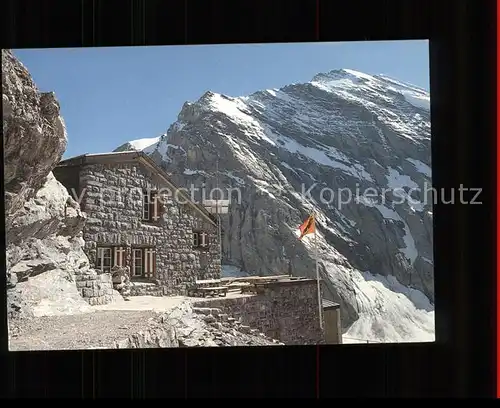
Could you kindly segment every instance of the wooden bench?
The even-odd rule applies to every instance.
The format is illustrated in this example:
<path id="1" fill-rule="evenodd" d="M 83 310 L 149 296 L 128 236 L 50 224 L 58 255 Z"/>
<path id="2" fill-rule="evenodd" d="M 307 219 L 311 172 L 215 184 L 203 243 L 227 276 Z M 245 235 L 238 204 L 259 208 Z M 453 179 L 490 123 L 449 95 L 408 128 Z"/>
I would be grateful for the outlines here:
<path id="1" fill-rule="evenodd" d="M 198 289 L 202 294 L 203 297 L 210 296 L 216 296 L 225 297 L 227 293 L 228 288 L 225 286 L 221 286 L 217 287 L 213 287 L 201 288 Z"/>
<path id="2" fill-rule="evenodd" d="M 241 293 L 252 292 L 253 290 L 254 285 L 253 284 L 245 283 L 230 283 L 232 284 L 225 285 L 228 289 L 229 292 L 237 292 Z"/>
<path id="3" fill-rule="evenodd" d="M 219 279 L 209 279 L 207 280 L 197 280 L 195 283 L 196 287 L 207 287 L 218 286 L 221 284 L 221 280 Z"/>

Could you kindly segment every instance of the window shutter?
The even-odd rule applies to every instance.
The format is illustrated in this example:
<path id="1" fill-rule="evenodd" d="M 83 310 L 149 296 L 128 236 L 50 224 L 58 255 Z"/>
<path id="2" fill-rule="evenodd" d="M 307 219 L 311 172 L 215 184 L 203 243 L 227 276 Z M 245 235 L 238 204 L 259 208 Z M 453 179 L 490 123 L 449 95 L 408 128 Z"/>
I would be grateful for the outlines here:
<path id="1" fill-rule="evenodd" d="M 149 278 L 153 276 L 154 268 L 154 249 L 148 248 L 149 249 L 145 249 L 144 254 L 145 261 L 144 276 Z"/>
<path id="2" fill-rule="evenodd" d="M 150 249 L 149 252 L 149 264 L 148 277 L 152 278 L 154 275 L 154 259 L 155 253 L 154 249 Z"/>
<path id="3" fill-rule="evenodd" d="M 199 234 L 200 236 L 200 246 L 202 247 L 206 247 L 208 244 L 208 234 L 204 232 L 203 232 Z"/>
<path id="4" fill-rule="evenodd" d="M 155 277 L 156 277 L 156 252 L 154 249 L 152 252 L 152 276 Z"/>
<path id="5" fill-rule="evenodd" d="M 136 275 L 136 271 L 135 268 L 136 270 L 135 255 L 135 251 L 136 250 L 132 249 L 132 264 L 131 266 L 132 276 Z"/>
<path id="6" fill-rule="evenodd" d="M 113 266 L 118 266 L 119 264 L 119 249 L 118 247 L 114 247 L 113 250 Z"/>
<path id="7" fill-rule="evenodd" d="M 102 271 L 103 265 L 103 252 L 102 248 L 97 248 L 97 264 L 96 262 L 97 269 Z"/>
<path id="8" fill-rule="evenodd" d="M 151 193 L 152 199 L 151 198 L 152 212 L 152 220 L 154 221 L 158 221 L 159 219 L 159 208 L 160 204 L 157 192 L 153 192 Z"/>

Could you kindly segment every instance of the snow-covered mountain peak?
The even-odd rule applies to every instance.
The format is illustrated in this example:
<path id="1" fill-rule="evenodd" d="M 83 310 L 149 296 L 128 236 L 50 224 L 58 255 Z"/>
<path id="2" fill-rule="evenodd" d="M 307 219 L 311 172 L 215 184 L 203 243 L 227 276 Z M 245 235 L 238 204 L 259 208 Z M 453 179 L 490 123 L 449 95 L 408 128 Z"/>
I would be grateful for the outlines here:
<path id="1" fill-rule="evenodd" d="M 159 142 L 161 138 L 161 136 L 157 137 L 151 138 L 145 138 L 136 140 L 129 142 L 131 146 L 134 150 L 143 150 L 150 146 Z"/>
<path id="2" fill-rule="evenodd" d="M 285 117 L 294 122 L 312 137 L 316 134 L 328 130 L 340 132 L 346 135 L 360 133 L 352 128 L 352 120 L 347 129 L 343 128 L 345 121 L 344 113 L 337 110 L 336 106 L 343 104 L 356 105 L 361 109 L 370 113 L 374 119 L 383 123 L 399 135 L 416 141 L 430 138 L 430 98 L 428 92 L 418 87 L 381 75 L 370 75 L 351 69 L 340 69 L 315 75 L 311 81 L 304 83 L 289 85 L 279 88 L 261 90 L 247 96 L 233 97 L 211 91 L 205 92 L 197 102 L 184 105 L 178 119 L 183 124 L 192 122 L 205 113 L 220 114 L 224 115 L 236 123 L 249 129 L 263 128 L 254 120 L 268 122 L 279 120 Z M 277 139 L 265 131 L 257 131 L 261 135 L 257 138 L 268 142 Z M 326 100 L 330 101 L 329 106 L 325 105 Z"/>
<path id="3" fill-rule="evenodd" d="M 341 81 L 343 80 L 350 81 L 353 83 L 361 83 L 374 80 L 374 76 L 367 74 L 351 69 L 344 68 L 340 69 L 333 70 L 327 73 L 320 73 L 314 76 L 311 82 L 322 82 Z"/>
<path id="4" fill-rule="evenodd" d="M 215 96 L 219 95 L 221 95 L 217 93 L 209 90 L 210 91 L 207 91 L 199 98 L 197 102 L 198 104 L 209 103 Z"/>
<path id="5" fill-rule="evenodd" d="M 396 80 L 385 75 L 371 75 L 348 69 L 342 69 L 340 70 L 335 70 L 325 74 L 318 74 L 309 82 L 314 86 L 325 91 L 337 94 L 343 97 L 363 103 L 368 107 L 374 107 L 373 104 L 383 105 L 384 103 L 392 106 L 400 110 L 405 108 L 403 101 L 420 110 L 430 111 L 430 97 L 429 93 L 421 88 L 415 86 L 401 81 Z"/>
<path id="6" fill-rule="evenodd" d="M 325 83 L 343 81 L 338 84 L 342 84 L 346 86 L 363 85 L 372 87 L 380 90 L 391 91 L 392 88 L 403 89 L 416 92 L 423 95 L 429 96 L 429 92 L 422 88 L 414 85 L 391 77 L 384 74 L 375 74 L 375 75 L 364 73 L 356 70 L 345 68 L 334 70 L 327 73 L 320 73 L 314 76 L 310 82 L 312 83 L 316 82 Z"/>
<path id="7" fill-rule="evenodd" d="M 432 338 L 433 316 L 429 308 L 423 310 L 415 300 L 420 295 L 433 303 L 432 204 L 425 195 L 425 184 L 431 180 L 429 94 L 424 89 L 381 75 L 368 75 L 348 68 L 315 75 L 311 81 L 257 91 L 247 96 L 234 97 L 208 91 L 195 102 L 184 103 L 176 122 L 170 126 L 166 135 L 150 140 L 151 144 L 143 150 L 167 170 L 178 186 L 204 185 L 207 191 L 216 186 L 240 188 L 241 201 L 231 203 L 231 214 L 224 219 L 224 261 L 249 273 L 262 274 L 281 274 L 290 267 L 295 275 L 313 276 L 313 249 L 307 239 L 298 242 L 293 232 L 312 209 L 317 213 L 319 251 L 321 255 L 321 272 L 331 298 L 341 304 L 344 322 L 351 335 L 372 339 L 413 341 Z M 126 146 L 144 146 L 146 142 L 133 141 Z M 346 198 L 346 193 L 351 193 L 351 200 L 338 204 Z M 407 325 L 416 325 L 415 331 Z"/>

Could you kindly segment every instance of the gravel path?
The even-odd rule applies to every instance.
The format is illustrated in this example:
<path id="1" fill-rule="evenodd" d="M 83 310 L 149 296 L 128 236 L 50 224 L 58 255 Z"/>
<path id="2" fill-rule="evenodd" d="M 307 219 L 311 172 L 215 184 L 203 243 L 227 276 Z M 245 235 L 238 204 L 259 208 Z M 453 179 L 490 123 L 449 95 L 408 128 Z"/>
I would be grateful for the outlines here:
<path id="1" fill-rule="evenodd" d="M 9 344 L 9 351 L 49 350 L 104 348 L 111 348 L 115 340 L 122 340 L 133 334 L 150 327 L 153 318 L 158 314 L 152 310 L 130 311 L 121 311 L 105 310 L 91 313 L 76 315 L 38 317 L 34 319 L 24 320 L 18 323 L 11 321 Z"/>
<path id="2" fill-rule="evenodd" d="M 138 297 L 133 299 L 93 308 L 93 312 L 74 315 L 59 315 L 9 320 L 9 351 L 106 349 L 116 348 L 118 341 L 121 348 L 177 347 L 181 343 L 186 347 L 272 345 L 280 343 L 269 338 L 215 308 L 192 308 L 190 299 L 181 297 L 164 298 Z"/>

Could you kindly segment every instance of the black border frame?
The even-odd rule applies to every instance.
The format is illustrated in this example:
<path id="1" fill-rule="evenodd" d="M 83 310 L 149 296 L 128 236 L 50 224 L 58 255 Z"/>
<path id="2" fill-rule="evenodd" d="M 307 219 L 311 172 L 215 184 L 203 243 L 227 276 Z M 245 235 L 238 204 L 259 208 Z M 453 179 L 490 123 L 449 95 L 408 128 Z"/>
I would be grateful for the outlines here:
<path id="1" fill-rule="evenodd" d="M 12 397 L 219 397 L 223 396 L 246 397 L 493 396 L 495 392 L 496 363 L 495 344 L 495 260 L 494 169 L 496 146 L 494 134 L 496 76 L 495 3 L 491 0 L 455 0 L 357 1 L 341 2 L 321 0 L 223 2 L 187 0 L 82 0 L 78 2 L 59 0 L 33 1 L 9 0 L 3 3 L 2 48 L 13 48 L 231 43 L 430 39 L 433 182 L 436 187 L 457 188 L 460 184 L 483 188 L 481 206 L 437 205 L 434 211 L 436 317 L 437 342 L 433 344 L 360 345 L 272 348 L 196 349 L 113 351 L 3 353 L 1 365 L 9 370 L 3 394 Z M 5 308 L 0 309 L 6 324 Z M 6 336 L 1 336 L 6 351 Z M 0 290 L 5 297 L 5 285 Z"/>

